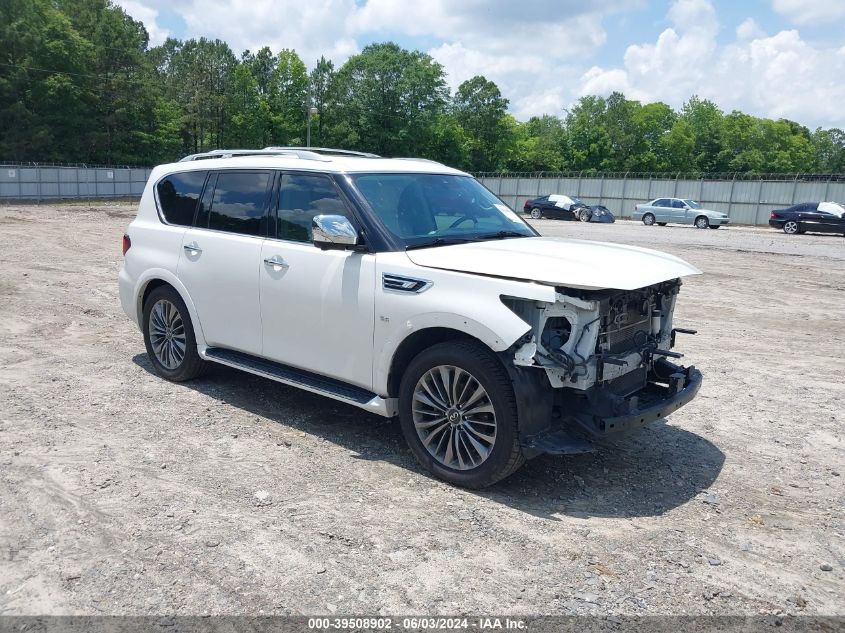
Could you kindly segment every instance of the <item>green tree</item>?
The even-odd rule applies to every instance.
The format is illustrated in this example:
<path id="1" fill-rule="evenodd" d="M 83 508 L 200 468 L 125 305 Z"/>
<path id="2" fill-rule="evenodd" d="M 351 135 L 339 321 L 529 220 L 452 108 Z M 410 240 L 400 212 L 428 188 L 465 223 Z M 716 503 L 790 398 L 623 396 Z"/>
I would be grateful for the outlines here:
<path id="1" fill-rule="evenodd" d="M 427 54 L 405 50 L 393 43 L 369 45 L 359 54 L 352 57 L 338 70 L 333 83 L 331 108 L 337 112 L 337 123 L 333 122 L 332 137 L 344 146 L 357 147 L 385 155 L 425 155 L 431 147 L 438 118 L 444 111 L 448 92 L 446 86 L 442 67 Z"/>
<path id="2" fill-rule="evenodd" d="M 330 101 L 330 92 L 335 73 L 333 63 L 321 56 L 315 67 L 309 75 L 309 93 L 310 103 L 317 111 L 315 120 L 312 124 L 315 141 L 315 145 L 320 146 L 325 144 L 323 129 L 325 120 L 327 116 L 327 108 Z"/>
<path id="3" fill-rule="evenodd" d="M 452 107 L 455 118 L 474 142 L 471 148 L 471 168 L 475 171 L 487 171 L 497 167 L 501 154 L 500 149 L 509 129 L 504 121 L 509 101 L 503 97 L 497 85 L 482 76 L 476 76 L 463 82 L 458 88 L 453 98 Z"/>
<path id="4" fill-rule="evenodd" d="M 308 85 L 308 76 L 306 66 L 294 50 L 284 49 L 279 52 L 271 86 L 270 97 L 273 125 L 273 136 L 272 141 L 274 145 L 305 145 L 306 106 Z"/>

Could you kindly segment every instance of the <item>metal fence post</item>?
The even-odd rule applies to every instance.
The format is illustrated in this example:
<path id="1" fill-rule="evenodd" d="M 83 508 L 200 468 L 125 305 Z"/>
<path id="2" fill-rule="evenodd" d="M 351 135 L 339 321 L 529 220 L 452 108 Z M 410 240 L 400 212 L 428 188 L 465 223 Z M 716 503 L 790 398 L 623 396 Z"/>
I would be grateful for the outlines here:
<path id="1" fill-rule="evenodd" d="M 797 204 L 796 203 L 796 198 L 797 186 L 798 178 L 799 174 L 796 174 L 794 179 L 793 180 L 793 185 L 791 199 L 791 205 Z"/>
<path id="2" fill-rule="evenodd" d="M 832 179 L 832 175 L 828 175 L 828 179 L 826 183 L 824 197 L 824 201 L 828 201 L 828 197 L 831 179 Z"/>
<path id="3" fill-rule="evenodd" d="M 673 198 L 677 198 L 678 197 L 677 193 L 678 187 L 678 182 L 680 173 L 678 172 L 677 171 L 674 184 L 673 197 Z"/>
<path id="4" fill-rule="evenodd" d="M 604 174 L 602 174 L 600 183 L 599 200 L 599 205 L 603 205 L 604 204 L 603 200 L 604 178 Z"/>
<path id="5" fill-rule="evenodd" d="M 581 189 L 582 177 L 583 171 L 579 171 L 577 186 L 576 197 L 580 198 L 581 194 Z"/>

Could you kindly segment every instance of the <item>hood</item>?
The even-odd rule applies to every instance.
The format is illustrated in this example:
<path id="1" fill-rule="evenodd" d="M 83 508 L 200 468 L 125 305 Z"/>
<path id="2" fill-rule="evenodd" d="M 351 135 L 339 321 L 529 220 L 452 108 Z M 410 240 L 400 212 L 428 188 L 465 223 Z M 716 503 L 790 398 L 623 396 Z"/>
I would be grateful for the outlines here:
<path id="1" fill-rule="evenodd" d="M 653 250 L 619 244 L 546 237 L 528 237 L 443 246 L 408 251 L 407 255 L 416 265 L 433 268 L 532 281 L 550 285 L 589 289 L 609 289 L 632 290 L 680 277 L 702 273 L 698 269 L 675 256 Z"/>

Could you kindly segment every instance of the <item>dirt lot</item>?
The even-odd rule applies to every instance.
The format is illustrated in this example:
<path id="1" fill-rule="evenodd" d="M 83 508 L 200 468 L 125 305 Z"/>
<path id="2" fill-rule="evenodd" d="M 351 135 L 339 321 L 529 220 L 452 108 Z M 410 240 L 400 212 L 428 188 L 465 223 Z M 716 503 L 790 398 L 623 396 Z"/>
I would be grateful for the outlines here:
<path id="1" fill-rule="evenodd" d="M 652 246 L 682 256 L 706 272 L 684 283 L 676 323 L 701 332 L 680 342 L 680 350 L 706 374 L 700 397 L 668 419 L 591 456 L 538 458 L 508 480 L 485 492 L 467 492 L 440 483 L 423 474 L 406 448 L 396 424 L 275 383 L 223 368 L 192 384 L 172 385 L 152 375 L 140 334 L 121 312 L 116 288 L 121 236 L 135 210 L 131 206 L 0 207 L 0 614 L 436 613 L 561 614 L 845 613 L 845 540 L 843 536 L 843 427 L 845 412 L 845 239 L 837 236 L 786 236 L 773 230 L 741 228 L 704 231 L 683 227 L 650 228 L 627 222 L 605 225 L 539 221 L 541 232 Z"/>

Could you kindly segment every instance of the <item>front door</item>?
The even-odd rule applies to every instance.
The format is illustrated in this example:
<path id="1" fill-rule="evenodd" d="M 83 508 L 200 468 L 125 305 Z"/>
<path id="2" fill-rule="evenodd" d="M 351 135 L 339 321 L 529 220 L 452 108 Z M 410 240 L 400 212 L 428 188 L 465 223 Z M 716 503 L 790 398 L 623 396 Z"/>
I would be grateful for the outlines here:
<path id="1" fill-rule="evenodd" d="M 372 387 L 372 369 L 374 313 L 375 255 L 347 250 L 322 250 L 311 244 L 311 220 L 317 214 L 345 215 L 354 221 L 343 198 L 330 178 L 323 175 L 290 172 L 282 175 L 270 234 L 276 236 L 264 242 L 261 254 L 260 293 L 263 340 L 263 356 L 275 361 L 368 388 Z"/>
<path id="2" fill-rule="evenodd" d="M 218 346 L 255 354 L 261 352 L 261 329 L 259 295 L 259 273 L 266 223 L 267 200 L 273 173 L 267 171 L 222 171 L 212 173 L 201 201 L 195 225 L 184 232 L 177 275 L 185 286 L 195 306 L 204 337 L 209 346 Z"/>

